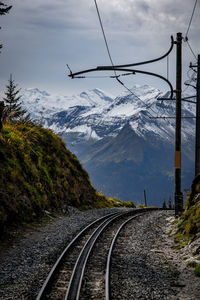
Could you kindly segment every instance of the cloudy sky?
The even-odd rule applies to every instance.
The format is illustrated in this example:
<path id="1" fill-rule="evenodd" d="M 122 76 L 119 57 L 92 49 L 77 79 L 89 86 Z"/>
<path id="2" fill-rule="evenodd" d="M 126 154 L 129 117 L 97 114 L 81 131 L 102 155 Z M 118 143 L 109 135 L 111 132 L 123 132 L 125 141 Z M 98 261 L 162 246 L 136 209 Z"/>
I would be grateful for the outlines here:
<path id="1" fill-rule="evenodd" d="M 74 94 L 84 90 L 97 87 L 116 95 L 123 91 L 123 87 L 118 84 L 116 80 L 108 78 L 104 79 L 71 79 L 67 77 L 68 73 L 66 62 L 70 65 L 73 71 L 77 71 L 101 65 L 110 65 L 96 11 L 94 0 L 42 0 L 26 1 L 22 0 L 12 1 L 3 1 L 14 6 L 8 15 L 0 17 L 0 40 L 4 46 L 0 55 L 0 91 L 4 90 L 10 73 L 12 73 L 15 80 L 21 88 L 36 87 L 53 93 L 68 94 Z M 157 57 L 166 52 L 170 45 L 170 36 L 179 32 L 186 33 L 195 1 L 196 0 L 97 0 L 112 57 L 115 64 L 122 64 L 140 61 Z M 198 1 L 188 37 L 195 54 L 200 53 L 200 0 Z M 167 85 L 159 80 L 148 76 L 137 75 L 124 77 L 124 81 L 130 88 L 135 84 L 149 84 L 166 91 Z M 186 43 L 183 43 L 183 79 L 187 79 L 188 64 L 195 59 Z M 166 60 L 142 68 L 166 76 Z M 170 79 L 175 85 L 175 49 L 170 56 Z M 103 75 L 97 73 L 92 75 Z"/>

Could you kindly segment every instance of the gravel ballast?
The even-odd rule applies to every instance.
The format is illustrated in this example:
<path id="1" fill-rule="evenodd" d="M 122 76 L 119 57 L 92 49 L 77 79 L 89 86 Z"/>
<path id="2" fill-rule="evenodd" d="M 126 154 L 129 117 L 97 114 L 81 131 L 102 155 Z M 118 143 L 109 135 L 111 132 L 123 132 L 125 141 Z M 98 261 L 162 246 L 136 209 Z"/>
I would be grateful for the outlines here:
<path id="1" fill-rule="evenodd" d="M 121 233 L 117 241 L 116 246 L 114 251 L 113 262 L 111 270 L 111 277 L 113 285 L 112 290 L 112 299 L 126 299 L 133 300 L 137 299 L 168 300 L 196 300 L 200 299 L 200 279 L 194 275 L 193 271 L 187 268 L 185 262 L 181 259 L 179 250 L 175 250 L 175 245 L 173 237 L 169 235 L 171 221 L 174 220 L 172 211 L 157 211 L 146 214 L 145 218 L 141 216 L 130 223 L 126 227 Z M 182 267 L 185 263 L 185 268 Z"/>
<path id="2" fill-rule="evenodd" d="M 34 230 L 29 230 L 24 236 L 13 243 L 12 246 L 0 252 L 0 300 L 21 299 L 35 299 L 47 275 L 62 251 L 77 233 L 88 224 L 94 220 L 106 214 L 114 212 L 119 210 L 118 208 L 110 209 L 95 209 L 82 212 L 71 208 L 66 215 L 51 221 L 47 226 L 38 228 Z M 126 210 L 128 209 L 119 208 L 122 210 Z"/>
<path id="3" fill-rule="evenodd" d="M 185 276 L 181 276 L 182 266 L 183 262 L 173 249 L 174 245 L 173 238 L 168 234 L 173 214 L 171 211 L 154 211 L 146 215 L 146 217 L 140 217 L 127 225 L 120 235 L 114 250 L 113 265 L 111 270 L 112 274 L 111 278 L 113 283 L 112 291 L 114 300 L 121 299 L 155 299 L 198 300 L 200 293 L 198 289 L 200 279 L 194 276 L 191 270 L 187 270 Z M 28 230 L 25 234 L 11 245 L 0 252 L 0 300 L 17 299 L 35 299 L 37 294 L 50 270 L 64 248 L 81 229 L 94 220 L 106 214 L 120 210 L 116 208 L 117 209 L 96 209 L 83 212 L 72 209 L 65 215 L 52 221 L 46 226 Z M 191 288 L 191 281 L 194 283 Z M 120 208 L 122 210 L 128 210 Z"/>

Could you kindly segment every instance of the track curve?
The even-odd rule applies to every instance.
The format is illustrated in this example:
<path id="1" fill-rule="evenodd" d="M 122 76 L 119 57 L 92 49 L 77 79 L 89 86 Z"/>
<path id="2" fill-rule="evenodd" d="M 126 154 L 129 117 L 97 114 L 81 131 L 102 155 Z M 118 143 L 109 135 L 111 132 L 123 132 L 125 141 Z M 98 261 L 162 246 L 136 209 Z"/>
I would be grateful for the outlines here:
<path id="1" fill-rule="evenodd" d="M 120 232 L 126 224 L 135 218 L 140 216 L 146 212 L 157 209 L 151 209 L 145 208 L 143 209 L 132 209 L 127 212 L 117 212 L 109 214 L 98 219 L 89 224 L 82 230 L 77 235 L 64 250 L 54 265 L 44 283 L 36 299 L 37 300 L 41 300 L 48 299 L 52 300 L 57 299 L 73 300 L 84 299 L 88 299 L 87 292 L 85 293 L 83 285 L 82 286 L 83 278 L 87 283 L 87 278 L 84 273 L 90 256 L 93 249 L 98 240 L 101 240 L 101 236 L 110 231 L 112 232 L 109 237 L 103 239 L 101 248 L 107 248 L 106 253 L 101 254 L 107 261 L 105 259 L 106 271 L 104 266 L 104 270 L 105 276 L 100 298 L 93 298 L 96 299 L 103 299 L 110 300 L 110 269 L 112 253 L 115 243 Z M 70 261 L 66 263 L 66 259 L 70 260 L 73 256 L 72 262 Z M 95 272 L 89 267 L 89 272 Z M 105 247 L 104 247 L 105 243 L 109 244 Z M 116 232 L 116 224 L 118 228 Z M 115 232 L 113 234 L 113 227 Z"/>

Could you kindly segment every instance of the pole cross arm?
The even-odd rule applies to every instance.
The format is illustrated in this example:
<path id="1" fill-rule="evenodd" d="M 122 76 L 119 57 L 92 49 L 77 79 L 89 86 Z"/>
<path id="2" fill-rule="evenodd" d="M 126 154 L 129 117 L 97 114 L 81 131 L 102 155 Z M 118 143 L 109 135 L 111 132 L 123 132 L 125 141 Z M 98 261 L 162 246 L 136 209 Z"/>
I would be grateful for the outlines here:
<path id="1" fill-rule="evenodd" d="M 175 43 L 172 35 L 171 37 L 171 45 L 169 50 L 163 55 L 158 58 L 142 62 L 135 63 L 131 64 L 118 65 L 114 66 L 98 66 L 97 68 L 89 69 L 79 72 L 75 73 L 72 73 L 72 72 L 68 65 L 67 65 L 70 71 L 70 73 L 69 77 L 73 78 L 78 75 L 90 72 L 99 70 L 103 68 L 104 68 L 104 70 L 112 69 L 113 71 L 116 68 L 123 68 L 136 66 L 146 64 L 152 63 L 163 59 L 168 56 L 171 52 Z"/>
<path id="2" fill-rule="evenodd" d="M 170 98 L 173 98 L 173 94 L 174 90 L 172 85 L 169 80 L 162 76 L 158 74 L 151 72 L 146 71 L 138 70 L 133 69 L 119 68 L 115 66 L 114 67 L 110 66 L 100 66 L 96 68 L 89 69 L 82 71 L 74 73 L 72 73 L 69 75 L 68 76 L 72 78 L 78 78 L 77 76 L 87 73 L 91 72 L 100 71 L 114 71 L 112 70 L 118 71 L 129 72 L 133 74 L 139 73 L 147 75 L 151 75 L 152 76 L 157 77 L 163 80 L 169 85 L 171 93 Z M 113 78 L 116 76 L 112 76 Z"/>
<path id="3" fill-rule="evenodd" d="M 189 96 L 187 97 L 181 98 L 181 102 L 182 101 L 190 103 L 195 104 L 198 102 L 190 100 L 187 99 L 193 98 L 196 96 Z M 176 98 L 172 98 L 158 97 L 157 100 L 160 101 L 176 101 Z"/>
<path id="4" fill-rule="evenodd" d="M 102 71 L 113 71 L 113 70 L 117 71 L 132 72 L 133 74 L 138 73 L 152 76 L 157 77 L 163 80 L 169 85 L 171 93 L 170 98 L 170 99 L 173 98 L 173 94 L 174 90 L 172 85 L 170 81 L 166 78 L 156 73 L 145 71 L 133 69 L 119 68 L 115 66 L 113 67 L 115 68 L 111 67 L 97 67 L 97 70 Z"/>
<path id="5" fill-rule="evenodd" d="M 70 71 L 70 75 L 67 75 L 73 79 L 76 78 L 86 78 L 80 75 L 92 72 L 101 71 L 123 71 L 133 73 L 131 74 L 139 73 L 152 76 L 157 77 L 163 80 L 169 85 L 171 93 L 170 98 L 174 98 L 173 97 L 174 90 L 172 85 L 168 79 L 158 74 L 146 71 L 131 69 L 128 68 L 130 67 L 152 63 L 160 60 L 168 56 L 172 50 L 175 43 L 173 37 L 172 35 L 171 38 L 171 45 L 169 50 L 163 55 L 158 58 L 142 62 L 131 64 L 122 65 L 110 66 L 99 66 L 95 68 L 87 69 L 79 72 L 73 73 L 72 72 L 68 65 L 67 65 Z M 112 76 L 112 78 L 116 78 L 118 81 L 118 77 L 120 76 Z"/>

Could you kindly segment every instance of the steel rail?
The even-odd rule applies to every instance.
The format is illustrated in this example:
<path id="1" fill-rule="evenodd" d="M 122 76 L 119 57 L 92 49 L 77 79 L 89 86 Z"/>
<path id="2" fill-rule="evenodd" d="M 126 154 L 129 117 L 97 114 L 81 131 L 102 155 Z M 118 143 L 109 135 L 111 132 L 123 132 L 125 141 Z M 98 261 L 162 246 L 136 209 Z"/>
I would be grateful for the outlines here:
<path id="1" fill-rule="evenodd" d="M 100 236 L 102 232 L 106 229 L 108 225 L 118 218 L 126 215 L 130 214 L 130 210 L 129 212 L 121 213 L 115 216 L 111 216 L 108 220 L 106 220 L 100 225 L 98 227 L 94 232 L 92 236 L 91 235 L 81 252 L 76 262 L 71 278 L 66 295 L 65 300 L 78 300 L 80 296 L 80 293 L 81 287 L 86 265 L 91 252 L 96 242 Z M 140 212 L 144 212 L 153 210 L 157 210 L 157 208 L 143 208 L 145 209 L 140 209 Z M 135 216 L 131 217 L 131 219 L 135 218 L 137 216 L 142 215 L 142 213 L 140 213 Z M 136 210 L 133 212 L 137 212 Z"/>
<path id="2" fill-rule="evenodd" d="M 84 273 L 87 262 L 92 249 L 100 235 L 107 227 L 110 223 L 119 217 L 130 213 L 131 212 L 127 212 L 125 213 L 120 213 L 116 216 L 112 216 L 97 227 L 97 228 L 87 241 L 84 247 L 83 247 L 77 260 L 73 271 L 66 295 L 65 300 L 77 300 L 79 299 L 81 286 Z"/>
<path id="3" fill-rule="evenodd" d="M 51 287 L 51 285 L 54 279 L 54 277 L 60 266 L 64 258 L 69 251 L 73 246 L 76 241 L 89 229 L 97 223 L 104 220 L 105 219 L 115 215 L 119 213 L 112 213 L 110 214 L 109 214 L 100 218 L 99 218 L 88 225 L 75 236 L 75 237 L 68 245 L 64 250 L 59 257 L 51 270 L 48 275 L 44 283 L 37 296 L 36 300 L 41 300 L 46 299 L 45 297 Z"/>
<path id="4" fill-rule="evenodd" d="M 69 252 L 74 245 L 77 240 L 87 232 L 87 230 L 91 229 L 93 225 L 94 225 L 99 222 L 104 221 L 98 227 L 98 228 L 112 218 L 113 218 L 113 221 L 116 216 L 116 218 L 123 215 L 129 214 L 133 212 L 137 213 L 137 210 L 133 210 L 123 213 L 119 213 L 119 212 L 108 214 L 94 221 L 88 225 L 78 233 L 75 237 L 68 245 L 61 254 L 51 270 L 48 275 L 44 283 L 37 296 L 36 300 L 42 300 L 47 299 L 47 296 L 51 290 L 53 281 L 55 280 L 55 276 L 58 272 L 65 257 Z M 154 210 L 161 210 L 158 208 L 143 208 L 145 209 L 140 209 L 139 208 L 140 212 L 144 212 Z M 93 233 L 97 231 L 97 229 L 96 228 L 93 232 Z M 82 271 L 82 277 L 83 275 L 84 271 L 83 273 Z M 69 298 L 67 298 L 71 300 L 73 299 Z M 80 288 L 79 291 L 80 293 Z"/>
<path id="5" fill-rule="evenodd" d="M 110 272 L 111 260 L 113 249 L 117 239 L 120 232 L 127 223 L 131 221 L 131 220 L 140 216 L 144 214 L 145 212 L 138 214 L 134 216 L 133 216 L 127 220 L 120 226 L 113 239 L 111 244 L 107 258 L 106 270 L 105 287 L 105 300 L 110 300 L 111 297 L 110 292 Z"/>

